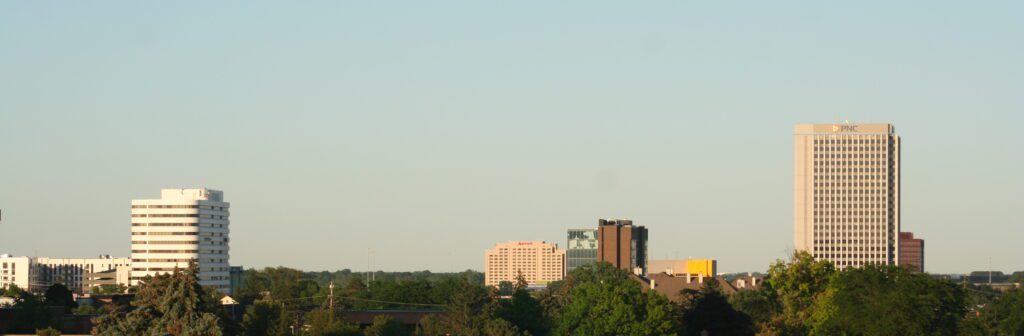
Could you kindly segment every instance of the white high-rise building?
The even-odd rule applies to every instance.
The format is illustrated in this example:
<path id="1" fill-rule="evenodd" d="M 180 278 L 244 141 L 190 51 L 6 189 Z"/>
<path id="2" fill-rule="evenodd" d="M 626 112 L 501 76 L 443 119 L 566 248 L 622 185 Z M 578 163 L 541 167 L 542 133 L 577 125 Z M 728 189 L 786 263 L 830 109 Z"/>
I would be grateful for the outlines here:
<path id="1" fill-rule="evenodd" d="M 817 259 L 831 261 L 840 269 L 868 264 L 898 265 L 900 221 L 900 139 L 890 124 L 844 124 L 800 124 L 795 126 L 795 176 L 794 180 L 795 230 L 795 249 L 807 251 Z"/>
<path id="2" fill-rule="evenodd" d="M 131 257 L 132 261 L 131 284 L 136 285 L 145 277 L 187 268 L 190 261 L 196 260 L 201 285 L 215 287 L 224 294 L 230 291 L 229 268 L 229 203 L 223 201 L 223 191 L 200 188 L 198 189 L 161 189 L 161 199 L 132 200 L 131 204 L 132 222 L 132 230 Z"/>

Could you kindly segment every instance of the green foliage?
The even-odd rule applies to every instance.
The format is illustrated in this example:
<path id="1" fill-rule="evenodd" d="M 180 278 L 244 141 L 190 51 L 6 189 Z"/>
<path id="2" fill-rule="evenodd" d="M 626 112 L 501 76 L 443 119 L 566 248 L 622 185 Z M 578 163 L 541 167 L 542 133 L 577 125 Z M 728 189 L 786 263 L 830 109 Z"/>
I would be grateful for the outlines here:
<path id="1" fill-rule="evenodd" d="M 0 296 L 2 296 L 15 297 L 15 298 L 19 297 L 23 290 L 18 287 L 17 285 L 13 284 L 9 284 L 6 288 L 4 287 L 0 287 Z"/>
<path id="2" fill-rule="evenodd" d="M 59 319 L 63 311 L 62 307 L 51 308 L 39 297 L 31 293 L 22 291 L 18 293 L 17 301 L 13 307 L 13 314 L 8 332 L 13 333 L 31 334 L 40 329 L 44 329 L 59 326 L 60 321 Z"/>
<path id="3" fill-rule="evenodd" d="M 460 279 L 444 314 L 430 316 L 422 320 L 416 332 L 417 335 L 443 335 L 447 334 L 472 336 L 479 335 L 523 335 L 521 331 L 510 322 L 496 316 L 497 305 L 495 296 L 487 289 L 480 285 L 471 283 L 464 279 Z"/>
<path id="4" fill-rule="evenodd" d="M 78 306 L 73 297 L 73 294 L 65 285 L 58 283 L 49 286 L 45 292 L 44 301 L 48 306 L 58 306 L 63 307 L 65 313 L 71 313 L 72 310 Z"/>
<path id="5" fill-rule="evenodd" d="M 681 311 L 681 317 L 683 330 L 682 335 L 754 335 L 754 324 L 749 316 L 733 308 L 728 299 L 722 292 L 720 284 L 714 279 L 705 282 L 703 287 L 699 290 L 683 290 L 684 300 Z"/>
<path id="6" fill-rule="evenodd" d="M 58 330 L 54 328 L 50 327 L 43 329 L 38 329 L 35 334 L 38 336 L 60 336 L 61 334 L 62 333 Z"/>
<path id="7" fill-rule="evenodd" d="M 325 307 L 316 309 L 304 315 L 304 326 L 308 328 L 308 334 L 312 336 L 356 336 L 361 335 L 358 327 L 345 323 L 339 311 L 329 309 Z"/>
<path id="8" fill-rule="evenodd" d="M 89 305 L 83 305 L 85 306 L 80 306 L 72 310 L 73 315 L 99 315 L 107 313 L 103 308 L 93 306 Z"/>
<path id="9" fill-rule="evenodd" d="M 283 335 L 288 333 L 291 319 L 288 313 L 279 305 L 264 301 L 257 301 L 248 307 L 243 319 L 242 325 L 243 335 L 251 336 L 270 335 Z"/>
<path id="10" fill-rule="evenodd" d="M 515 287 L 512 282 L 508 281 L 500 281 L 498 287 L 498 295 L 504 296 L 508 296 L 512 295 L 515 291 Z"/>
<path id="11" fill-rule="evenodd" d="M 992 301 L 982 309 L 978 311 L 977 316 L 970 318 L 964 323 L 968 325 L 962 330 L 969 330 L 978 334 L 999 335 L 1024 335 L 1024 290 L 1020 289 L 1015 289 L 1005 293 Z"/>
<path id="12" fill-rule="evenodd" d="M 811 316 L 812 307 L 820 294 L 824 292 L 832 276 L 836 271 L 833 265 L 827 261 L 815 261 L 813 257 L 805 251 L 799 251 L 794 254 L 793 258 L 789 263 L 779 260 L 770 267 L 767 282 L 769 286 L 775 290 L 775 294 L 781 307 L 782 314 L 775 317 L 769 328 L 775 329 L 777 333 L 792 335 L 805 335 L 807 319 Z"/>
<path id="13" fill-rule="evenodd" d="M 511 299 L 505 300 L 500 300 L 496 312 L 496 316 L 509 322 L 520 330 L 526 331 L 533 335 L 545 335 L 549 333 L 550 326 L 550 322 L 544 314 L 544 308 L 539 301 L 531 296 L 525 287 L 514 289 Z"/>
<path id="14" fill-rule="evenodd" d="M 128 289 L 128 287 L 122 284 L 105 284 L 98 286 L 93 286 L 90 290 L 90 294 L 120 294 L 125 293 Z"/>
<path id="15" fill-rule="evenodd" d="M 677 325 L 674 319 L 674 308 L 667 299 L 653 291 L 643 293 L 638 282 L 630 278 L 629 274 L 607 263 L 599 263 L 592 266 L 586 266 L 575 269 L 566 280 L 568 288 L 568 300 L 561 308 L 561 312 L 554 329 L 555 335 L 665 335 L 677 333 Z"/>
<path id="16" fill-rule="evenodd" d="M 363 331 L 364 336 L 405 336 L 412 335 L 412 330 L 390 316 L 386 315 L 380 315 L 375 317 L 372 324 Z"/>
<path id="17" fill-rule="evenodd" d="M 221 321 L 215 313 L 216 302 L 198 283 L 196 267 L 193 262 L 188 269 L 170 274 L 162 274 L 151 278 L 142 285 L 132 305 L 133 309 L 127 312 L 119 311 L 96 319 L 96 325 L 93 331 L 97 335 L 222 335 Z"/>
<path id="18" fill-rule="evenodd" d="M 910 273 L 901 267 L 868 265 L 860 268 L 853 268 L 834 274 L 827 288 L 815 304 L 809 323 L 811 335 L 956 335 L 959 329 L 959 323 L 965 313 L 963 291 L 954 284 L 919 273 Z"/>
<path id="19" fill-rule="evenodd" d="M 730 296 L 729 299 L 730 304 L 738 311 L 743 313 L 750 317 L 755 325 L 764 328 L 768 327 L 781 311 L 781 306 L 774 290 L 768 283 L 762 283 L 760 287 L 752 290 L 741 290 Z"/>

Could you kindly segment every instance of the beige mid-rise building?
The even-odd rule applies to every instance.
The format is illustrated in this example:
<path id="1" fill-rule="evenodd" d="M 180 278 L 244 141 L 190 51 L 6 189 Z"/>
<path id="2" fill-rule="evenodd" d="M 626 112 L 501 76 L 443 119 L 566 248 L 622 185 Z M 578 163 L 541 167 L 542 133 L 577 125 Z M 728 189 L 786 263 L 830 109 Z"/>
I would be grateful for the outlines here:
<path id="1" fill-rule="evenodd" d="M 795 249 L 810 252 L 817 259 L 831 261 L 840 269 L 868 264 L 894 265 L 898 263 L 900 222 L 900 140 L 891 124 L 799 124 L 795 126 L 794 143 L 795 163 L 794 167 Z"/>
<path id="2" fill-rule="evenodd" d="M 515 283 L 518 275 L 521 274 L 529 285 L 542 285 L 563 279 L 566 254 L 564 250 L 558 249 L 557 245 L 547 243 L 543 241 L 512 241 L 505 243 L 499 243 L 492 249 L 485 251 L 485 284 L 489 286 L 498 286 L 503 280 Z"/>

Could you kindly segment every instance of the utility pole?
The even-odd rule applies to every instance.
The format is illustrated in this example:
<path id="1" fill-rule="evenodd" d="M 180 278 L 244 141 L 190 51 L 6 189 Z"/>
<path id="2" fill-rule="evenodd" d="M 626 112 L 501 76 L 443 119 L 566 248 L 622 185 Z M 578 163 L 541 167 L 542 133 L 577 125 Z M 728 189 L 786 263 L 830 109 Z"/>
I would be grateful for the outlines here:
<path id="1" fill-rule="evenodd" d="M 329 308 L 333 313 L 334 303 L 334 297 L 333 292 L 334 288 L 333 279 L 329 284 Z"/>

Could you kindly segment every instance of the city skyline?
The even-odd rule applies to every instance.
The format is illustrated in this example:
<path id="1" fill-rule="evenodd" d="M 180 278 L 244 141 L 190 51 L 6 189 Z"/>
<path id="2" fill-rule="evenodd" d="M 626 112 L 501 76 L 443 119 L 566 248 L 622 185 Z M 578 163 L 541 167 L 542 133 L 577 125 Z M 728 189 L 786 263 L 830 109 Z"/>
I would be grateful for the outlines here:
<path id="1" fill-rule="evenodd" d="M 854 11 L 842 5 L 749 4 L 740 10 L 723 4 L 667 4 L 658 8 L 606 4 L 586 8 L 556 3 L 542 11 L 529 5 L 407 4 L 401 10 L 381 4 L 324 4 L 309 7 L 256 4 L 243 10 L 219 3 L 203 7 L 169 3 L 136 13 L 129 5 L 0 3 L 0 193 L 0 253 L 61 258 L 129 255 L 130 200 L 150 198 L 157 189 L 207 187 L 228 192 L 231 200 L 231 264 L 248 267 L 289 266 L 308 270 L 365 269 L 369 249 L 379 270 L 482 270 L 479 252 L 508 239 L 565 243 L 566 229 L 591 227 L 595 218 L 629 218 L 650 229 L 650 259 L 714 258 L 722 272 L 758 271 L 793 251 L 792 126 L 799 123 L 890 123 L 898 127 L 902 142 L 901 226 L 927 241 L 927 271 L 934 273 L 961 273 L 992 268 L 1008 272 L 1024 269 L 1024 248 L 1014 240 L 1024 234 L 1016 214 L 1024 184 L 1024 163 L 1017 153 L 1024 143 L 1015 126 L 1024 123 L 1024 71 L 1019 2 L 978 6 L 936 3 L 926 12 L 911 4 L 866 4 Z"/>

